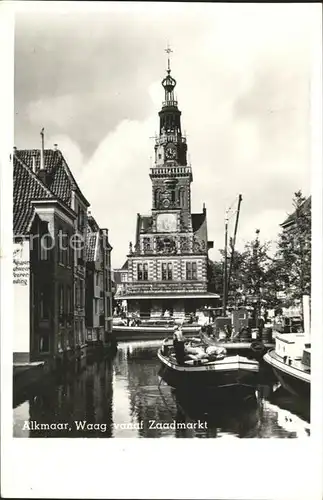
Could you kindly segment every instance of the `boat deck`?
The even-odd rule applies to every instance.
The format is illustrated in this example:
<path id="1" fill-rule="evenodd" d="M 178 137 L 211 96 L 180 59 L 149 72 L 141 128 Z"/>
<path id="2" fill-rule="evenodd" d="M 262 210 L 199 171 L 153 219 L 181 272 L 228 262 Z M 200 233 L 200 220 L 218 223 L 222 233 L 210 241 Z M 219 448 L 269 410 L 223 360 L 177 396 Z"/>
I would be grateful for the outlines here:
<path id="1" fill-rule="evenodd" d="M 291 367 L 310 374 L 310 368 L 304 365 L 302 361 L 300 360 L 291 359 L 291 364 L 285 362 L 286 366 L 291 366 Z M 283 359 L 274 351 L 271 351 L 270 354 L 274 360 L 275 359 L 283 363 L 284 363 Z"/>
<path id="2" fill-rule="evenodd" d="M 278 369 L 290 375 L 294 376 L 307 382 L 310 382 L 311 373 L 310 368 L 306 366 L 299 360 L 292 360 L 291 364 L 284 361 L 274 350 L 271 350 L 264 356 L 264 360 L 274 368 Z"/>
<path id="3" fill-rule="evenodd" d="M 258 371 L 259 367 L 258 362 L 254 360 L 250 360 L 244 357 L 238 355 L 232 356 L 227 356 L 222 359 L 213 360 L 203 362 L 197 365 L 193 364 L 192 360 L 187 361 L 181 365 L 176 361 L 176 357 L 173 355 L 165 356 L 158 350 L 158 356 L 161 361 L 168 366 L 174 368 L 179 371 L 187 371 L 189 372 L 194 371 L 217 370 L 235 370 L 240 367 L 247 367 L 251 370 Z"/>

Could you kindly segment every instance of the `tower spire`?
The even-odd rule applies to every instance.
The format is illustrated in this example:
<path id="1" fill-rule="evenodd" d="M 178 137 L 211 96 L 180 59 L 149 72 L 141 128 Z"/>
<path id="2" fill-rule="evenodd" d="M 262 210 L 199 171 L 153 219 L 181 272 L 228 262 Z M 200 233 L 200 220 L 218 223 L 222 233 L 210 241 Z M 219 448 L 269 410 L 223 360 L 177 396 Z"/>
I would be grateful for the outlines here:
<path id="1" fill-rule="evenodd" d="M 168 42 L 167 44 L 167 48 L 165 49 L 164 49 L 168 56 L 168 66 L 167 70 L 168 74 L 171 72 L 170 63 L 170 54 L 174 52 L 173 51 L 170 47 Z"/>
<path id="2" fill-rule="evenodd" d="M 174 93 L 174 89 L 176 85 L 176 80 L 170 75 L 171 71 L 170 62 L 170 54 L 173 52 L 168 43 L 166 49 L 164 49 L 167 54 L 168 65 L 167 66 L 167 74 L 165 78 L 164 78 L 162 82 L 162 86 L 164 87 L 165 93 L 165 99 L 163 103 L 163 107 L 166 106 L 177 106 L 177 101 L 175 100 Z"/>

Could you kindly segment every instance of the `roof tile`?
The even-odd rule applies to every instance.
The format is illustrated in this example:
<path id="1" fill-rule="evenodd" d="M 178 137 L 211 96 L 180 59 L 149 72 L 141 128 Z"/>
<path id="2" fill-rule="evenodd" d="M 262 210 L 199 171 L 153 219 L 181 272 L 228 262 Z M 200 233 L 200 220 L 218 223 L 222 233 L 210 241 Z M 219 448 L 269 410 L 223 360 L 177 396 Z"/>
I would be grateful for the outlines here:
<path id="1" fill-rule="evenodd" d="M 56 198 L 52 192 L 46 187 L 36 175 L 25 163 L 15 156 L 13 158 L 13 231 L 15 236 L 19 236 L 26 235 L 30 229 L 30 225 L 33 219 L 34 213 L 34 208 L 31 202 L 33 200 L 50 199 L 54 199 Z"/>
<path id="2" fill-rule="evenodd" d="M 93 233 L 90 233 L 87 238 L 86 247 L 86 257 L 87 261 L 92 262 L 94 262 L 95 258 L 95 252 L 97 237 L 97 232 Z"/>

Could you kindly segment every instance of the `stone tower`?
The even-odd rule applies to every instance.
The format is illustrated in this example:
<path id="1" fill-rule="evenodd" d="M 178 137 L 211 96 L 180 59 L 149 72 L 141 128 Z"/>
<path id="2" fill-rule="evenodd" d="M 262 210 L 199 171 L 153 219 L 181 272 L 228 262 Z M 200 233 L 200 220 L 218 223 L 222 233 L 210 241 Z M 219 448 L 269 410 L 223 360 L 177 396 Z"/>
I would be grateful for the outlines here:
<path id="1" fill-rule="evenodd" d="M 181 113 L 174 95 L 176 81 L 171 74 L 169 57 L 166 77 L 161 81 L 164 92 L 164 99 L 159 115 L 159 134 L 155 141 L 154 151 L 155 153 L 154 164 L 150 170 L 150 177 L 152 184 L 152 205 L 150 215 L 137 214 L 136 242 L 134 246 L 130 245 L 128 260 L 128 276 L 124 296 L 128 303 L 128 310 L 137 312 L 146 316 L 160 316 L 167 310 L 175 316 L 180 317 L 208 304 L 214 304 L 215 295 L 207 292 L 207 277 L 208 249 L 213 246 L 213 242 L 208 242 L 206 212 L 204 204 L 202 213 L 191 214 L 191 184 L 193 180 L 191 165 L 187 163 L 187 142 L 182 133 L 181 120 Z M 169 55 L 170 49 L 166 49 Z"/>

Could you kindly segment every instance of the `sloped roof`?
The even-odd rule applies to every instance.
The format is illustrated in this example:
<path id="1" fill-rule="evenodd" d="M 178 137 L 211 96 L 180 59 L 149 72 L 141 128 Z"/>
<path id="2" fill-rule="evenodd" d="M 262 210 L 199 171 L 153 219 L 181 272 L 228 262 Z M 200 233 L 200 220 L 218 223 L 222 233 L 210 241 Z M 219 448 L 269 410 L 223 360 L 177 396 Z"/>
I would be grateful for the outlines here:
<path id="1" fill-rule="evenodd" d="M 48 180 L 47 185 L 56 196 L 65 203 L 70 206 L 71 204 L 71 193 L 74 189 L 87 206 L 91 204 L 86 200 L 79 187 L 60 150 L 44 149 L 44 163 L 45 169 L 48 175 Z M 29 150 L 16 150 L 15 155 L 19 158 L 31 169 L 33 165 L 33 157 L 35 157 L 36 170 L 37 174 L 40 169 L 40 149 L 31 149 Z"/>
<path id="2" fill-rule="evenodd" d="M 200 213 L 192 213 L 192 222 L 193 232 L 195 232 L 199 230 L 205 221 L 206 217 L 206 213 L 204 212 Z"/>
<path id="3" fill-rule="evenodd" d="M 291 224 L 296 220 L 296 209 L 293 213 L 288 216 L 284 222 L 279 225 L 282 227 L 288 226 Z M 311 208 L 311 196 L 309 196 L 300 207 L 300 209 L 299 209 L 301 213 L 304 213 Z"/>
<path id="4" fill-rule="evenodd" d="M 128 261 L 127 259 L 121 268 L 121 270 L 128 270 Z"/>
<path id="5" fill-rule="evenodd" d="M 87 261 L 93 262 L 95 259 L 95 253 L 97 238 L 97 233 L 95 232 L 96 233 L 89 234 L 87 239 L 86 248 L 86 257 Z"/>
<path id="6" fill-rule="evenodd" d="M 13 158 L 13 231 L 15 236 L 21 235 L 26 235 L 29 231 L 34 215 L 35 210 L 31 202 L 32 200 L 57 199 L 54 195 L 42 182 L 37 176 L 25 163 L 15 156 Z"/>
<path id="7" fill-rule="evenodd" d="M 92 215 L 88 215 L 88 226 L 90 231 L 95 232 L 99 230 L 100 229 L 99 226 L 96 221 Z"/>

